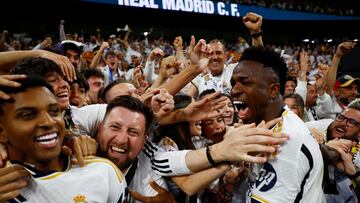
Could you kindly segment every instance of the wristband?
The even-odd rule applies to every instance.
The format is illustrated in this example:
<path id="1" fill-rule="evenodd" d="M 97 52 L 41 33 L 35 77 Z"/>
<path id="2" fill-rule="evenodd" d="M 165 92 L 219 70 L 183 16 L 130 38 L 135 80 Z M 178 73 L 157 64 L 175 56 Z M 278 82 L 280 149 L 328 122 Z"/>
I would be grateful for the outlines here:
<path id="1" fill-rule="evenodd" d="M 350 179 L 355 179 L 360 176 L 360 171 L 358 171 L 354 174 L 352 175 L 348 175 L 346 176 Z"/>
<path id="2" fill-rule="evenodd" d="M 216 166 L 216 164 L 212 157 L 210 153 L 210 146 L 207 146 L 206 149 L 206 154 L 208 161 L 212 166 Z"/>
<path id="3" fill-rule="evenodd" d="M 261 36 L 262 36 L 263 32 L 262 29 L 260 32 L 256 33 L 252 33 L 251 36 L 253 38 L 257 38 Z"/>

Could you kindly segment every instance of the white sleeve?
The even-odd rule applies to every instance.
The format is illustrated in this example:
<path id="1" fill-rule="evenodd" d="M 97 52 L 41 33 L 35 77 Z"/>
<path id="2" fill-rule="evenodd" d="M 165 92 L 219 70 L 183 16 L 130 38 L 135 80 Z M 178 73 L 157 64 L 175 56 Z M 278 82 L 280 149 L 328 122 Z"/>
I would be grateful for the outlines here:
<path id="1" fill-rule="evenodd" d="M 145 64 L 144 71 L 145 81 L 146 79 L 149 83 L 153 83 L 156 79 L 156 77 L 154 71 L 155 65 L 155 61 L 151 61 L 147 60 Z"/>
<path id="2" fill-rule="evenodd" d="M 295 93 L 300 95 L 304 101 L 304 103 L 306 103 L 307 89 L 307 83 L 306 81 L 302 81 L 298 80 L 297 83 L 297 85 L 295 89 Z"/>
<path id="3" fill-rule="evenodd" d="M 317 115 L 321 118 L 331 118 L 331 112 L 333 112 L 333 108 L 334 108 L 333 102 L 330 96 L 326 93 L 323 95 L 318 97 L 317 102 L 316 111 Z"/>
<path id="4" fill-rule="evenodd" d="M 81 134 L 86 134 L 92 137 L 96 137 L 98 127 L 103 120 L 105 116 L 107 104 L 95 104 L 91 105 L 88 105 L 80 108 L 72 107 L 71 105 L 73 119 L 74 123 L 78 126 Z"/>
<path id="5" fill-rule="evenodd" d="M 186 150 L 167 152 L 162 151 L 153 143 L 149 141 L 146 141 L 143 152 L 147 156 L 151 159 L 152 167 L 153 170 L 157 173 L 162 176 L 175 176 L 191 174 L 191 172 L 187 166 L 186 163 L 186 154 L 191 150 Z"/>

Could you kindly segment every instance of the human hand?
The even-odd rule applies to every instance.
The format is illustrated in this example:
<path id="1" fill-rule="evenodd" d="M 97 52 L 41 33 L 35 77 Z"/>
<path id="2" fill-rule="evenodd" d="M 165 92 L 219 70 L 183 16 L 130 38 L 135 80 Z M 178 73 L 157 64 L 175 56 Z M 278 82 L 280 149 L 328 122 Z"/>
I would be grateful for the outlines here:
<path id="1" fill-rule="evenodd" d="M 104 41 L 104 43 L 103 41 L 99 49 L 102 51 L 103 51 L 110 46 L 108 42 Z"/>
<path id="2" fill-rule="evenodd" d="M 262 21 L 263 17 L 262 16 L 255 13 L 249 12 L 243 18 L 243 22 L 246 27 L 250 30 L 251 34 L 255 33 L 259 33 L 261 30 Z"/>
<path id="3" fill-rule="evenodd" d="M 340 58 L 345 54 L 349 52 L 349 51 L 355 47 L 356 43 L 352 42 L 344 42 L 340 44 L 339 44 L 336 51 L 335 56 L 339 58 Z"/>
<path id="4" fill-rule="evenodd" d="M 30 177 L 30 173 L 21 166 L 16 164 L 14 165 L 8 166 L 1 168 L 0 169 L 0 202 L 5 202 L 18 196 L 23 188 L 25 188 L 29 183 L 27 179 L 25 178 Z"/>
<path id="5" fill-rule="evenodd" d="M 221 161 L 227 161 L 234 162 L 245 161 L 257 163 L 264 163 L 270 158 L 266 156 L 257 156 L 260 154 L 270 154 L 274 153 L 279 145 L 283 143 L 288 139 L 287 135 L 279 133 L 275 133 L 270 130 L 262 128 L 256 127 L 254 123 L 249 125 L 244 125 L 237 128 L 229 128 L 229 129 L 224 136 L 224 140 L 217 144 L 213 145 L 214 152 L 212 157 L 216 160 Z"/>
<path id="6" fill-rule="evenodd" d="M 94 155 L 96 155 L 97 145 L 96 140 L 90 137 L 91 136 L 83 135 L 78 136 L 72 135 L 71 134 L 66 137 L 63 147 L 62 145 L 62 153 L 68 156 L 73 155 L 77 160 L 80 167 L 81 167 L 85 166 L 84 157 Z"/>
<path id="7" fill-rule="evenodd" d="M 39 56 L 45 58 L 49 59 L 56 63 L 60 68 L 62 72 L 62 74 L 66 77 L 68 81 L 73 82 L 71 81 L 76 80 L 76 70 L 67 57 L 62 55 L 56 54 L 48 51 L 42 50 L 36 50 L 39 51 Z"/>
<path id="8" fill-rule="evenodd" d="M 155 116 L 158 118 L 162 118 L 163 117 L 167 114 L 171 112 L 174 108 L 174 102 L 173 97 L 171 94 L 170 95 L 166 89 L 162 88 L 157 94 L 155 91 L 155 95 L 152 97 L 151 102 L 151 107 Z"/>
<path id="9" fill-rule="evenodd" d="M 181 62 L 177 60 L 175 56 L 169 56 L 165 58 L 164 58 L 161 62 L 159 73 L 159 75 L 162 79 L 166 79 L 170 77 L 170 76 L 179 72 L 180 70 Z"/>
<path id="10" fill-rule="evenodd" d="M 153 180 L 152 179 L 149 183 L 152 188 L 159 194 L 155 195 L 157 196 L 147 197 L 133 190 L 129 189 L 129 192 L 134 199 L 141 202 L 148 203 L 176 203 L 176 201 L 172 193 L 161 187 Z"/>
<path id="11" fill-rule="evenodd" d="M 346 139 L 340 139 L 337 138 L 333 139 L 327 142 L 326 145 L 331 147 L 335 149 L 340 149 L 347 153 L 348 152 L 350 152 L 351 147 L 356 145 L 356 143 L 350 140 Z"/>
<path id="12" fill-rule="evenodd" d="M 188 51 L 188 53 L 191 64 L 197 66 L 200 72 L 202 72 L 207 66 L 208 65 L 211 52 L 211 49 L 209 45 L 207 45 L 205 40 L 201 38 L 195 46 L 195 37 L 193 36 L 191 36 L 191 40 L 190 45 Z"/>
<path id="13" fill-rule="evenodd" d="M 164 53 L 163 50 L 158 47 L 155 48 L 151 51 L 149 55 L 149 59 L 150 61 L 154 61 L 157 57 L 160 58 L 164 57 Z"/>
<path id="14" fill-rule="evenodd" d="M 26 75 L 0 75 L 0 87 L 19 87 L 22 85 L 14 80 L 16 80 L 23 79 L 27 77 Z M 10 99 L 10 96 L 6 94 L 0 89 L 0 98 L 5 100 Z"/>
<path id="15" fill-rule="evenodd" d="M 194 121 L 199 121 L 216 117 L 222 114 L 223 112 L 219 111 L 225 106 L 226 97 L 221 97 L 221 93 L 220 92 L 216 92 L 208 95 L 202 99 L 198 101 L 190 103 L 187 107 L 184 108 L 184 111 L 185 117 L 189 122 Z"/>

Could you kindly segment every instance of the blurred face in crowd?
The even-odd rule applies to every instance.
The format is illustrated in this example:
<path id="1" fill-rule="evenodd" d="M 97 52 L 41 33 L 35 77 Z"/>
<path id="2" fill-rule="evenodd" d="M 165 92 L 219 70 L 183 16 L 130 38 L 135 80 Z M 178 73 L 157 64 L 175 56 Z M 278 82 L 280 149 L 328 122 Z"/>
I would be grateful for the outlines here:
<path id="1" fill-rule="evenodd" d="M 352 83 L 346 87 L 339 87 L 335 90 L 335 94 L 337 98 L 341 102 L 345 105 L 348 105 L 351 101 L 355 100 L 358 94 L 358 87 L 356 83 L 354 82 Z"/>
<path id="2" fill-rule="evenodd" d="M 132 64 L 136 67 L 140 65 L 141 65 L 141 57 L 133 55 L 132 57 L 131 55 L 131 60 Z"/>
<path id="3" fill-rule="evenodd" d="M 226 102 L 226 104 L 223 108 L 223 113 L 222 117 L 224 121 L 227 126 L 231 126 L 232 124 L 233 123 L 235 110 L 232 102 L 228 97 L 225 98 L 227 98 L 225 102 Z"/>
<path id="4" fill-rule="evenodd" d="M 288 70 L 288 76 L 291 77 L 297 78 L 298 74 L 299 66 L 298 64 L 293 64 L 291 69 L 290 70 L 289 72 Z"/>
<path id="5" fill-rule="evenodd" d="M 120 83 L 114 86 L 106 93 L 105 98 L 106 103 L 108 103 L 113 99 L 118 96 L 124 95 L 128 95 L 137 98 L 139 98 L 138 90 L 135 87 L 135 86 L 129 83 L 125 82 L 121 83 Z"/>
<path id="6" fill-rule="evenodd" d="M 65 50 L 65 55 L 73 65 L 76 69 L 77 68 L 80 66 L 80 55 L 77 51 L 69 49 Z"/>
<path id="7" fill-rule="evenodd" d="M 336 116 L 336 118 L 331 124 L 328 129 L 328 134 L 329 132 L 331 139 L 340 138 L 352 140 L 357 142 L 359 141 L 360 131 L 360 111 L 356 109 L 352 108 L 348 108 L 343 111 L 343 112 Z"/>
<path id="8" fill-rule="evenodd" d="M 122 170 L 127 169 L 143 148 L 146 139 L 145 130 L 145 116 L 141 113 L 131 111 L 123 107 L 115 107 L 108 113 L 100 127 L 98 135 L 100 150 L 103 154 Z"/>
<path id="9" fill-rule="evenodd" d="M 213 42 L 215 43 L 210 43 L 210 46 L 212 50 L 209 63 L 208 65 L 209 69 L 210 70 L 212 75 L 216 76 L 221 74 L 224 68 L 224 64 L 225 64 L 227 58 L 224 49 L 223 44 L 222 44 L 219 42 Z"/>
<path id="10" fill-rule="evenodd" d="M 317 92 L 316 87 L 315 85 L 307 85 L 307 89 L 306 104 L 307 107 L 311 107 L 316 105 L 316 101 L 318 96 Z"/>
<path id="11" fill-rule="evenodd" d="M 56 72 L 51 72 L 44 76 L 45 81 L 49 83 L 52 87 L 54 91 L 55 96 L 62 110 L 66 109 L 70 104 L 69 100 L 70 94 L 70 88 L 68 82 L 64 80 L 64 76 L 63 76 Z"/>
<path id="12" fill-rule="evenodd" d="M 81 107 L 85 105 L 86 105 L 86 91 L 84 87 L 82 87 L 77 83 L 72 83 L 70 89 L 70 103 L 72 106 Z"/>
<path id="13" fill-rule="evenodd" d="M 99 92 L 104 86 L 104 80 L 100 77 L 95 76 L 91 76 L 87 79 L 88 85 L 89 83 L 89 87 L 88 94 L 89 96 L 93 102 L 96 102 L 99 94 Z"/>
<path id="14" fill-rule="evenodd" d="M 116 55 L 110 54 L 106 57 L 105 61 L 106 65 L 108 65 L 111 70 L 116 70 L 116 69 L 118 66 L 118 59 Z"/>
<path id="15" fill-rule="evenodd" d="M 285 103 L 290 109 L 292 111 L 301 118 L 302 118 L 300 111 L 299 104 L 298 106 L 296 99 L 294 98 L 292 98 L 288 97 L 290 98 L 285 98 L 284 101 Z"/>
<path id="16" fill-rule="evenodd" d="M 252 61 L 240 61 L 236 68 L 234 70 L 231 80 L 232 88 L 231 95 L 234 101 L 238 101 L 242 105 L 238 105 L 238 113 L 239 117 L 243 122 L 245 124 L 254 123 L 252 122 L 259 123 L 265 119 L 266 113 L 269 107 L 269 103 L 273 89 L 270 87 L 274 86 L 271 84 L 276 84 L 275 77 L 273 73 L 264 69 L 264 65 L 258 62 Z"/>
<path id="17" fill-rule="evenodd" d="M 3 115 L 0 119 L 0 132 L 1 142 L 6 145 L 7 145 L 9 154 L 12 159 L 16 159 L 23 162 L 34 164 L 37 169 L 45 169 L 60 170 L 60 168 L 56 168 L 58 165 L 58 157 L 61 151 L 62 142 L 65 135 L 65 126 L 61 109 L 54 95 L 45 87 L 33 87 L 25 90 L 25 91 L 9 95 L 14 99 L 14 102 L 4 104 L 1 108 L 6 109 Z"/>
<path id="18" fill-rule="evenodd" d="M 217 117 L 201 121 L 202 135 L 207 138 L 211 140 L 215 143 L 221 142 L 226 131 L 226 126 L 222 117 L 220 116 Z"/>
<path id="19" fill-rule="evenodd" d="M 284 95 L 291 93 L 294 93 L 296 85 L 294 81 L 290 80 L 288 80 L 287 82 L 286 80 L 285 86 Z"/>

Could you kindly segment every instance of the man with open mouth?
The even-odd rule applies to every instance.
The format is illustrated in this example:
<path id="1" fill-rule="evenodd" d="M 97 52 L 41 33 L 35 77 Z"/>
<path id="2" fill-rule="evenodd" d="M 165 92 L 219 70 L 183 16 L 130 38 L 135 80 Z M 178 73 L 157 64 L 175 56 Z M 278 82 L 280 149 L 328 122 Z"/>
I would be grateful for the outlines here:
<path id="1" fill-rule="evenodd" d="M 233 72 L 231 80 L 232 89 L 231 94 L 233 98 L 238 104 L 239 118 L 246 124 L 254 123 L 259 124 L 264 120 L 269 121 L 281 116 L 281 120 L 273 127 L 272 131 L 285 133 L 289 135 L 289 140 L 282 146 L 280 154 L 271 154 L 276 158 L 260 165 L 252 171 L 256 176 L 252 181 L 249 188 L 249 201 L 256 202 L 325 202 L 324 194 L 322 190 L 322 185 L 323 163 L 321 152 L 315 139 L 311 135 L 304 122 L 286 107 L 280 95 L 280 87 L 284 87 L 284 81 L 287 68 L 283 60 L 277 52 L 261 47 L 252 47 L 245 50 L 242 57 Z"/>

